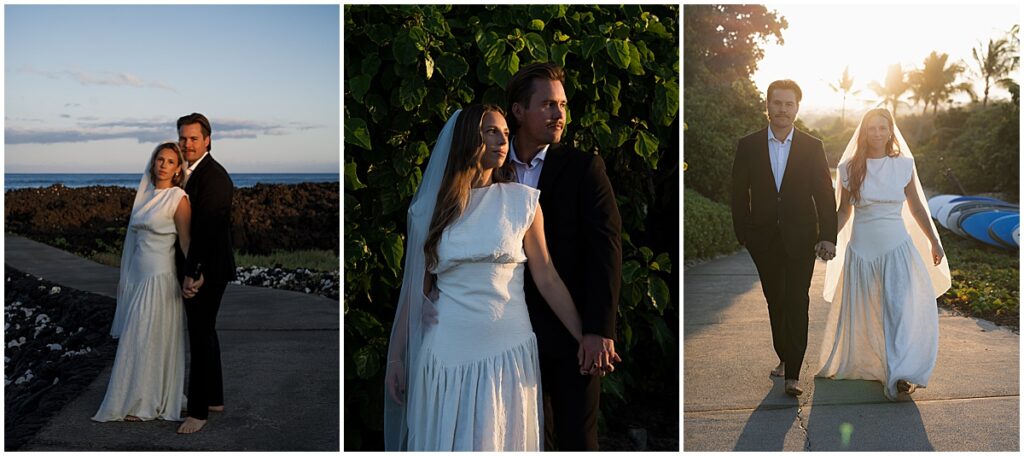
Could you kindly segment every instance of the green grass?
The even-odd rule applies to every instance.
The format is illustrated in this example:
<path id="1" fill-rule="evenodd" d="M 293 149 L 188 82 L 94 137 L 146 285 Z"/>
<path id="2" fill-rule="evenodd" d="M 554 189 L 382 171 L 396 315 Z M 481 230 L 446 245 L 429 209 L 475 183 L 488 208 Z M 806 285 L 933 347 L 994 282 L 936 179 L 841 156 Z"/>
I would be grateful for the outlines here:
<path id="1" fill-rule="evenodd" d="M 939 303 L 952 308 L 963 314 L 990 320 L 1002 325 L 1019 327 L 1019 259 L 1017 250 L 1004 250 L 989 246 L 975 240 L 963 238 L 941 227 L 938 227 L 951 270 L 952 285 L 949 291 L 939 298 Z"/>
<path id="2" fill-rule="evenodd" d="M 272 267 L 279 266 L 288 269 L 298 269 L 302 268 L 325 272 L 339 270 L 339 255 L 330 250 L 302 250 L 298 251 L 276 251 L 268 255 L 251 255 L 235 252 L 236 265 L 240 267 L 254 266 L 265 267 Z"/>

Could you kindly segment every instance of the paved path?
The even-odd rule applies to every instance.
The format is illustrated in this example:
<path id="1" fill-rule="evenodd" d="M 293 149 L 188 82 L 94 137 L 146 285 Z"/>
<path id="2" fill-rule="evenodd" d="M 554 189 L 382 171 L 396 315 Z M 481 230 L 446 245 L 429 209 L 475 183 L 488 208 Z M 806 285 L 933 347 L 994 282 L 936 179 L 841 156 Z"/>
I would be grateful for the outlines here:
<path id="1" fill-rule="evenodd" d="M 162 421 L 139 423 L 97 423 L 89 420 L 102 401 L 110 371 L 109 367 L 76 399 L 69 404 L 21 449 L 37 451 L 72 450 L 101 451 L 160 450 L 165 451 L 198 450 L 255 450 L 259 451 L 296 450 L 339 451 L 339 302 L 314 295 L 229 284 L 220 308 L 217 327 L 221 345 L 227 410 L 219 414 L 212 413 L 206 428 L 194 435 L 182 436 L 175 433 L 178 423 Z M 5 263 L 24 272 L 73 288 L 114 297 L 119 271 L 27 239 L 5 234 Z"/>
<path id="2" fill-rule="evenodd" d="M 802 396 L 797 400 L 784 394 L 782 381 L 767 374 L 778 363 L 772 347 L 767 310 L 756 270 L 746 251 L 697 265 L 684 271 L 684 451 L 800 451 L 804 450 L 943 451 L 1019 451 L 1019 335 L 983 320 L 960 317 L 941 311 L 938 360 L 928 388 L 915 391 L 912 401 L 893 403 L 886 400 L 878 382 L 815 379 L 824 324 L 830 304 L 820 298 L 824 277 L 824 262 L 817 261 L 811 287 L 809 344 L 801 375 Z"/>

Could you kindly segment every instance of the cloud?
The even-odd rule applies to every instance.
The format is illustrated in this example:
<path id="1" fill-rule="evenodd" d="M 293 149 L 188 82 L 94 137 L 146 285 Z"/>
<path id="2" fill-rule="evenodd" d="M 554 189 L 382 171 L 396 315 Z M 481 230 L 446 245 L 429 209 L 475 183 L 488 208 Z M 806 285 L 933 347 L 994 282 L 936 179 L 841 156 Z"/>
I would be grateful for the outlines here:
<path id="1" fill-rule="evenodd" d="M 133 139 L 141 143 L 152 143 L 176 139 L 174 118 L 146 119 L 123 119 L 99 122 L 95 117 L 89 118 L 81 117 L 75 127 L 57 129 L 35 128 L 27 128 L 23 126 L 9 126 L 5 128 L 6 144 L 43 144 L 73 142 L 83 142 L 116 139 Z M 214 119 L 212 123 L 214 139 L 243 138 L 250 139 L 262 136 L 275 136 L 286 135 L 323 126 L 294 122 L 278 124 L 270 122 L 241 119 L 226 119 L 218 121 Z"/>
<path id="2" fill-rule="evenodd" d="M 80 70 L 49 71 L 37 69 L 29 65 L 25 65 L 19 71 L 26 73 L 40 75 L 52 79 L 63 79 L 68 78 L 76 81 L 82 85 L 109 86 L 119 86 L 141 88 L 151 88 L 165 90 L 175 93 L 179 93 L 174 87 L 162 81 L 147 81 L 134 74 L 122 72 L 112 72 L 92 73 Z M 79 104 L 68 104 L 67 106 Z"/>

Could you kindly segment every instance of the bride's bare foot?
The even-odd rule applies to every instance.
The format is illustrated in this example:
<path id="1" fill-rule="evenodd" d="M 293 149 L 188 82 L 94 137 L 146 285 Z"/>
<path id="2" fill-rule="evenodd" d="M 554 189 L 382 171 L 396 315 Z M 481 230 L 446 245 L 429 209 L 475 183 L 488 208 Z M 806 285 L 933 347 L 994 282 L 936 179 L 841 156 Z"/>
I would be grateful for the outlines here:
<path id="1" fill-rule="evenodd" d="M 203 428 L 207 422 L 207 420 L 201 420 L 190 417 L 188 417 L 180 426 L 177 431 L 178 434 L 189 434 L 197 432 Z"/>
<path id="2" fill-rule="evenodd" d="M 770 375 L 776 377 L 783 377 L 785 374 L 785 364 L 784 362 L 780 362 L 776 367 L 776 368 L 771 371 Z"/>
<path id="3" fill-rule="evenodd" d="M 208 407 L 208 411 L 215 412 L 223 412 L 224 410 L 224 406 L 222 405 L 218 405 L 220 406 L 210 406 Z"/>
<path id="4" fill-rule="evenodd" d="M 129 415 L 125 416 L 124 421 L 129 422 L 141 422 L 142 420 L 138 417 L 132 415 Z"/>

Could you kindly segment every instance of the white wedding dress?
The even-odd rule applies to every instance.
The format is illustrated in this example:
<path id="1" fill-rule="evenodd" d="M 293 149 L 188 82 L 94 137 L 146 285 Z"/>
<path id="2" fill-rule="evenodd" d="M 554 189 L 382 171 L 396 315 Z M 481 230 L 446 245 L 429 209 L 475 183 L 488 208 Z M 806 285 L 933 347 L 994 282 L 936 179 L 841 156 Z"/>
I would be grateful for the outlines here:
<path id="1" fill-rule="evenodd" d="M 123 247 L 130 250 L 122 259 L 131 262 L 122 268 L 123 286 L 118 295 L 119 303 L 112 333 L 120 337 L 105 397 L 93 421 L 119 421 L 130 415 L 146 420 L 158 419 L 180 421 L 184 403 L 185 323 L 183 303 L 175 267 L 175 243 L 177 236 L 173 215 L 185 193 L 180 187 L 153 190 L 133 214 L 128 229 L 134 231 L 134 236 L 127 236 L 135 243 Z"/>
<path id="2" fill-rule="evenodd" d="M 860 191 L 861 197 L 853 209 L 852 230 L 830 315 L 827 321 L 820 359 L 821 369 L 816 376 L 829 378 L 876 380 L 882 383 L 887 398 L 895 399 L 897 395 L 896 381 L 905 380 L 923 387 L 927 385 L 936 361 L 938 344 L 938 314 L 934 290 L 928 268 L 908 233 L 901 214 L 905 199 L 904 187 L 909 183 L 914 170 L 914 160 L 908 157 L 886 157 L 867 160 L 867 172 Z M 841 185 L 849 189 L 847 169 L 844 162 L 838 169 Z"/>
<path id="3" fill-rule="evenodd" d="M 524 235 L 532 223 L 538 205 L 539 191 L 517 183 L 502 183 L 472 190 L 469 202 L 461 217 L 445 229 L 438 246 L 437 287 L 440 291 L 436 305 L 438 323 L 427 328 L 419 354 L 410 365 L 408 392 L 408 451 L 539 451 L 541 439 L 540 373 L 537 346 L 525 303 L 524 284 L 525 255 L 523 245 Z"/>

